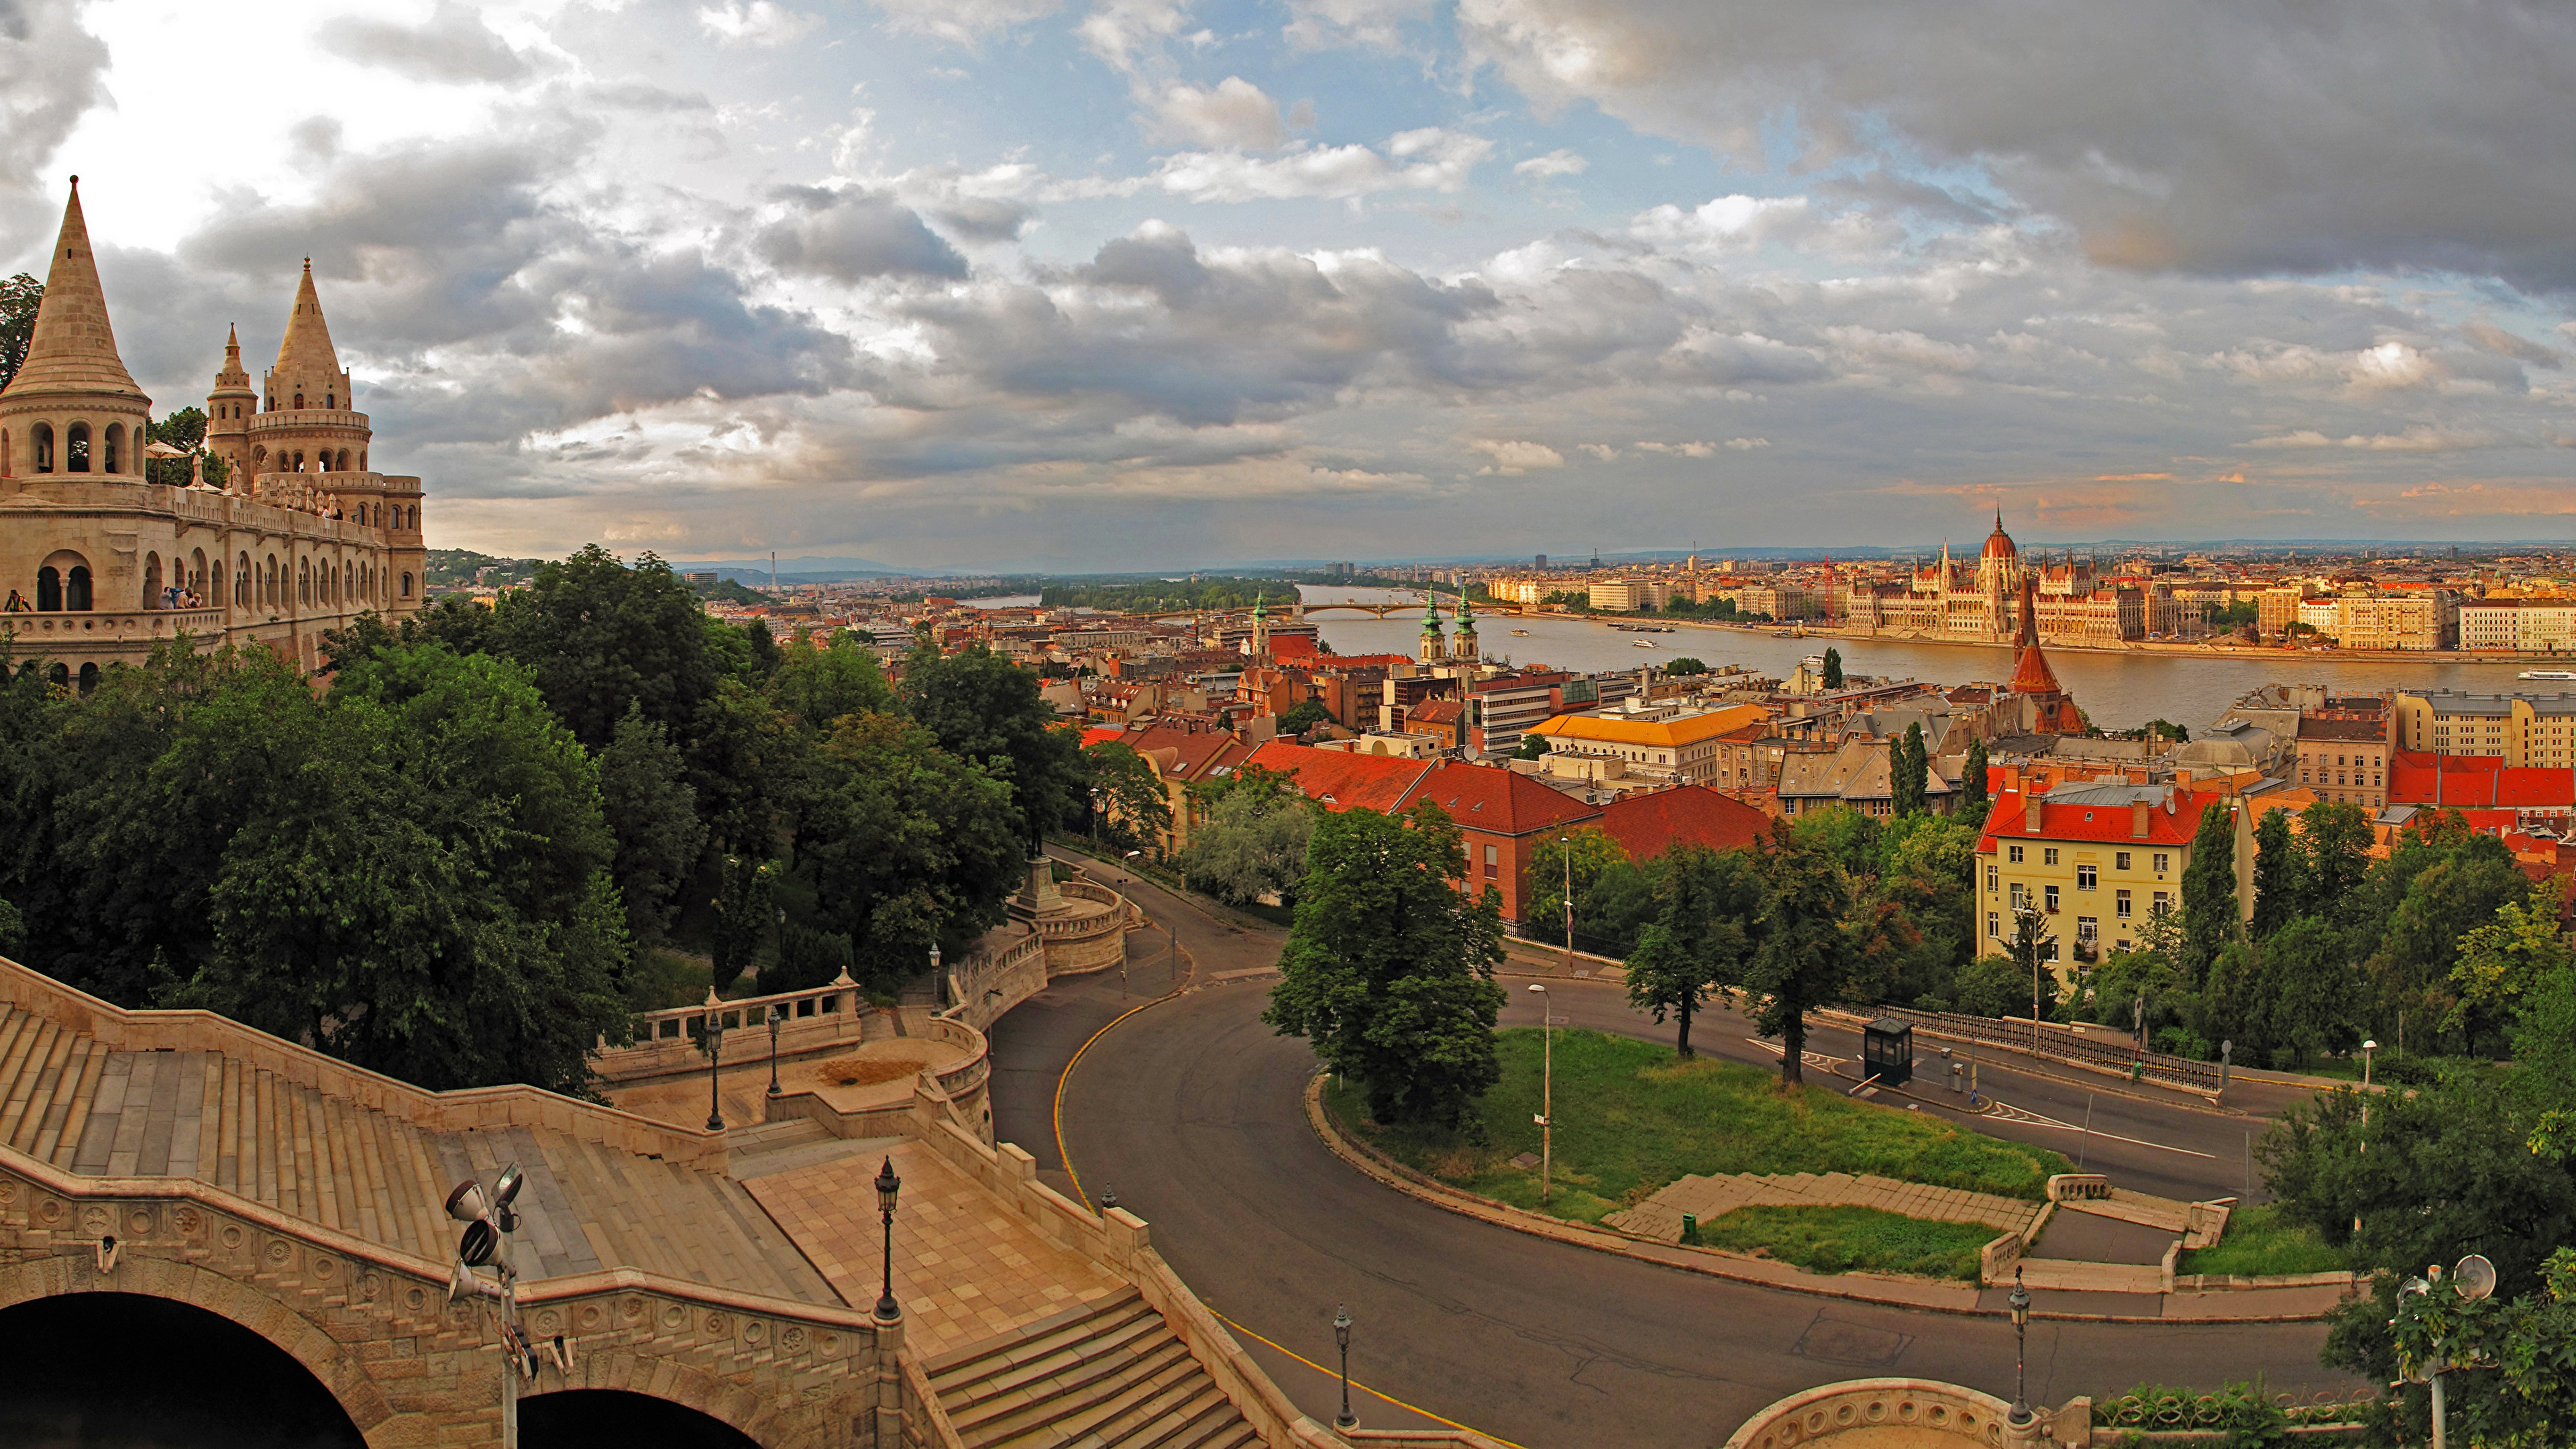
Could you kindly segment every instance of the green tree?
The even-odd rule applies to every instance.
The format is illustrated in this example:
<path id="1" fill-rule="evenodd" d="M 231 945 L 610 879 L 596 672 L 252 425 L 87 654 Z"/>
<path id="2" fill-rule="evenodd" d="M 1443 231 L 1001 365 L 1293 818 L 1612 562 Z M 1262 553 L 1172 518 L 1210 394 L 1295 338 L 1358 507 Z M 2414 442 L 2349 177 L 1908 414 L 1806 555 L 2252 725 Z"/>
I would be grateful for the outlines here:
<path id="1" fill-rule="evenodd" d="M 1264 1020 L 1280 1034 L 1308 1037 L 1325 1065 L 1365 1083 L 1372 1116 L 1381 1121 L 1456 1125 L 1500 1074 L 1493 1030 L 1504 996 L 1492 976 L 1503 955 L 1499 897 L 1491 888 L 1473 897 L 1450 885 L 1468 874 L 1461 834 L 1446 812 L 1425 799 L 1396 817 L 1357 808 L 1318 820 L 1309 848 L 1309 869 Z"/>
<path id="2" fill-rule="evenodd" d="M 886 715 L 843 716 L 813 762 L 816 776 L 798 833 L 799 866 L 815 883 L 818 912 L 826 926 L 850 937 L 863 973 L 880 986 L 917 975 L 934 940 L 958 951 L 1005 918 L 1008 899 L 1024 880 L 1026 849 L 1008 787 L 978 766 L 939 749 L 926 728 Z"/>
<path id="3" fill-rule="evenodd" d="M 708 835 L 696 812 L 696 797 L 679 750 L 669 742 L 665 728 L 645 719 L 639 706 L 631 706 L 606 748 L 597 755 L 602 813 L 617 843 L 613 871 L 626 910 L 629 931 L 641 944 L 659 943 L 670 924 L 681 889 L 693 874 Z"/>
<path id="4" fill-rule="evenodd" d="M 740 633 L 705 617 L 697 600 L 666 563 L 648 551 L 631 568 L 594 543 L 559 563 L 541 564 L 530 587 L 503 596 L 494 614 L 491 647 L 527 667 L 550 706 L 587 748 L 604 747 L 632 705 L 686 749 L 697 739 L 697 710 L 714 695 L 728 662 L 710 632 Z"/>
<path id="5" fill-rule="evenodd" d="M 875 652 L 852 631 L 840 629 L 823 649 L 810 646 L 801 631 L 780 654 L 779 664 L 769 675 L 768 696 L 779 710 L 802 727 L 819 732 L 828 731 L 840 717 L 857 714 L 889 714 L 898 712 L 895 692 L 878 661 Z"/>
<path id="6" fill-rule="evenodd" d="M 1079 735 L 1058 725 L 1053 708 L 1040 697 L 1040 677 L 979 643 L 945 657 L 926 644 L 916 649 L 907 664 L 903 685 L 906 707 L 948 753 L 979 764 L 1008 783 L 1023 821 L 1023 837 L 1034 844 L 1046 829 L 1082 818 L 1087 795 L 1078 758 Z"/>
<path id="7" fill-rule="evenodd" d="M 1848 875 L 1856 878 L 1868 875 L 1878 870 L 1882 830 L 1879 820 L 1855 807 L 1843 804 L 1835 804 L 1801 813 L 1788 828 L 1800 846 L 1822 853 Z"/>
<path id="8" fill-rule="evenodd" d="M 1981 825 L 1988 808 L 1988 780 L 1989 764 L 1986 749 L 1981 738 L 1970 742 L 1963 767 L 1957 811 L 1974 819 Z"/>
<path id="9" fill-rule="evenodd" d="M 1543 758 L 1551 749 L 1549 738 L 1535 733 L 1525 734 L 1513 752 L 1513 758 L 1533 761 Z"/>
<path id="10" fill-rule="evenodd" d="M 2459 1443 L 2505 1449 L 2556 1449 L 2576 1433 L 2576 1275 L 2576 1249 L 2559 1246 L 2538 1270 L 2539 1291 L 2523 1296 L 2464 1300 L 2446 1278 L 2433 1283 L 2429 1292 L 2398 1296 L 2392 1329 L 2400 1362 L 2422 1365 L 2475 1365 L 2444 1373 L 2447 1431 Z M 2404 1382 L 2390 1418 L 2403 1436 L 2417 1440 L 2430 1414 L 2430 1388 Z"/>
<path id="11" fill-rule="evenodd" d="M 1738 983 L 1757 998 L 1756 1029 L 1783 1038 L 1782 1072 L 1784 1086 L 1802 1085 L 1806 1012 L 1841 998 L 1848 982 L 1851 965 L 1844 922 L 1852 901 L 1849 878 L 1832 857 L 1789 834 L 1778 834 L 1761 852 L 1763 900 L 1753 933 L 1753 945 Z"/>
<path id="12" fill-rule="evenodd" d="M 1172 828 L 1173 812 L 1168 791 L 1149 763 L 1130 746 L 1113 739 L 1083 748 L 1082 755 L 1091 780 L 1092 819 L 1095 831 L 1120 849 L 1152 848 Z"/>
<path id="13" fill-rule="evenodd" d="M 1924 737 L 1919 723 L 1909 723 L 1904 737 L 1891 746 L 1890 770 L 1893 814 L 1899 818 L 1926 812 L 1929 770 Z"/>
<path id="14" fill-rule="evenodd" d="M 1695 656 L 1682 656 L 1667 662 L 1662 671 L 1668 677 L 1700 676 L 1712 672 L 1705 662 Z"/>
<path id="15" fill-rule="evenodd" d="M 34 324 L 44 290 L 42 282 L 23 271 L 0 282 L 0 389 L 5 389 L 23 364 L 31 341 Z"/>
<path id="16" fill-rule="evenodd" d="M 1607 872 L 1629 860 L 1619 841 L 1597 826 L 1586 826 L 1556 834 L 1541 835 L 1529 848 L 1525 858 L 1531 894 L 1525 906 L 1524 921 L 1551 929 L 1553 939 L 1561 941 L 1569 920 L 1567 888 L 1570 874 L 1574 919 L 1578 925 L 1586 897 Z"/>
<path id="17" fill-rule="evenodd" d="M 1318 725 L 1331 722 L 1331 714 L 1320 699 L 1307 699 L 1292 706 L 1277 717 L 1276 730 L 1280 738 L 1297 738 Z"/>
<path id="18" fill-rule="evenodd" d="M 2322 914 L 2343 914 L 2362 886 L 2372 863 L 2370 853 L 2376 843 L 2369 815 L 2360 806 L 2346 802 L 2319 801 L 2302 812 L 2300 822 L 2307 858 L 2302 885 L 2307 911 Z"/>
<path id="19" fill-rule="evenodd" d="M 1242 905 L 1272 894 L 1291 906 L 1300 881 L 1306 874 L 1309 843 L 1315 827 L 1315 811 L 1301 794 L 1239 790 L 1220 794 L 1205 821 L 1195 828 L 1179 861 L 1188 880 L 1221 900 Z"/>
<path id="20" fill-rule="evenodd" d="M 717 890 L 712 902 L 714 919 L 710 951 L 713 982 L 719 991 L 731 988 L 740 976 L 754 967 L 760 943 L 770 937 L 775 924 L 775 893 L 778 870 L 774 861 L 728 854 L 717 861 Z"/>
<path id="21" fill-rule="evenodd" d="M 1822 686 L 1829 691 L 1843 688 L 1845 683 L 1842 660 L 1837 648 L 1829 646 L 1823 657 Z"/>
<path id="22" fill-rule="evenodd" d="M 1677 1056 L 1692 1057 L 1690 1022 L 1711 991 L 1740 974 L 1754 916 L 1760 906 L 1760 881 L 1743 852 L 1718 853 L 1702 845 L 1683 843 L 1658 858 L 1657 918 L 1642 930 L 1625 966 L 1630 1003 L 1662 1024 L 1669 1012 L 1677 1022 Z"/>
<path id="23" fill-rule="evenodd" d="M 2184 939 L 2182 964 L 2196 983 L 2204 982 L 2221 946 L 2240 935 L 2241 915 L 2236 895 L 2232 807 L 2227 802 L 2210 803 L 2200 819 L 2181 887 Z"/>
<path id="24" fill-rule="evenodd" d="M 2294 838 L 2287 813 L 2276 808 L 2263 813 L 2255 831 L 2255 909 L 2250 931 L 2258 939 L 2268 937 L 2307 908 L 2308 855 L 2303 842 Z"/>
<path id="25" fill-rule="evenodd" d="M 2554 913 L 2543 904 L 2508 900 L 2498 907 L 2493 919 L 2462 934 L 2449 980 L 2452 1002 L 2441 1027 L 2473 1041 L 2519 1015 L 2520 1004 L 2538 985 L 2571 965 L 2571 953 Z"/>

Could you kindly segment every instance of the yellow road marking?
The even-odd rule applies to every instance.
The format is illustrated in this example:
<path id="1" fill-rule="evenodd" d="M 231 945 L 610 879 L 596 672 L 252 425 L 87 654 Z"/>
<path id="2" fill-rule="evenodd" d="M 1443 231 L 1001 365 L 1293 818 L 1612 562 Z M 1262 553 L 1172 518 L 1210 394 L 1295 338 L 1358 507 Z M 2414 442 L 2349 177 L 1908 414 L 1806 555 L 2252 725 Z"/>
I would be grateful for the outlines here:
<path id="1" fill-rule="evenodd" d="M 1481 1434 L 1511 1449 L 1524 1449 L 1521 1445 L 1446 1418 L 1353 1380 L 1351 1386 L 1396 1407 L 1421 1416 L 1442 1425 L 1465 1432 Z M 1337 1371 L 1309 1359 L 1251 1330 L 1211 1307 L 1209 1312 L 1232 1330 L 1254 1339 L 1327 1376 L 1338 1379 Z"/>

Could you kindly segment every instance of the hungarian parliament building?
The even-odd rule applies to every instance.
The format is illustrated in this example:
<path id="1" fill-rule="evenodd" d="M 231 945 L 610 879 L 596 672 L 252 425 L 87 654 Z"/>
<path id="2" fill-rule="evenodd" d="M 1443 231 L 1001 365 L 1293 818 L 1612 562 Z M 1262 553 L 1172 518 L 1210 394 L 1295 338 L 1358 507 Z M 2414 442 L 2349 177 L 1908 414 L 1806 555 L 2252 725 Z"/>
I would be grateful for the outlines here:
<path id="1" fill-rule="evenodd" d="M 2046 643 L 2115 644 L 2143 639 L 2152 630 L 2170 633 L 2172 622 L 2152 615 L 2181 613 L 2169 590 L 2146 588 L 2136 579 L 2111 579 L 2097 574 L 2093 561 L 2069 556 L 2059 562 L 2025 563 L 1999 517 L 1976 561 L 1953 559 L 1946 547 L 1938 561 L 1915 567 L 1904 584 L 1851 588 L 1844 598 L 1845 623 L 1852 628 L 1993 644 L 2015 643 L 2024 586 L 2031 585 L 2038 637 Z"/>

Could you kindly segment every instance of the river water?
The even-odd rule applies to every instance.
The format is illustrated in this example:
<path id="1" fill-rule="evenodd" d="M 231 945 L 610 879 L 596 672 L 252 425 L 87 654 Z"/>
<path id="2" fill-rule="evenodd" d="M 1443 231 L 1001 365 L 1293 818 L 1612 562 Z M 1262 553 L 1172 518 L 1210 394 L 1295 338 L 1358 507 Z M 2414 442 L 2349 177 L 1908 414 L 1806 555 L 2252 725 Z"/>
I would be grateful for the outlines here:
<path id="1" fill-rule="evenodd" d="M 2391 688 L 2511 691 L 2521 664 L 2340 660 L 2269 654 L 2246 658 L 2118 654 L 2059 650 L 2048 655 L 2058 679 L 2097 726 L 2125 730 L 2159 717 L 2199 731 L 2241 696 L 2266 683 L 2321 684 L 2358 693 Z M 1770 628 L 1680 626 L 1676 633 L 1641 636 L 1612 630 L 1602 623 L 1566 617 L 1497 617 L 1479 618 L 1480 644 L 1491 656 L 1588 672 L 1634 669 L 1644 662 L 1695 656 L 1715 668 L 1733 664 L 1785 679 L 1804 657 L 1837 648 L 1847 673 L 1952 684 L 2006 681 L 2014 663 L 2010 648 L 1822 638 L 1776 639 Z M 1416 610 L 1378 620 L 1360 616 L 1327 615 L 1312 621 L 1335 652 L 1414 654 L 1421 624 L 1418 593 L 1383 589 L 1304 587 L 1303 602 L 1413 602 Z M 1454 609 L 1454 598 L 1443 594 L 1444 621 Z M 2552 692 L 2564 686 L 2541 684 L 2521 686 Z M 1635 647 L 1642 637 L 1656 647 Z"/>

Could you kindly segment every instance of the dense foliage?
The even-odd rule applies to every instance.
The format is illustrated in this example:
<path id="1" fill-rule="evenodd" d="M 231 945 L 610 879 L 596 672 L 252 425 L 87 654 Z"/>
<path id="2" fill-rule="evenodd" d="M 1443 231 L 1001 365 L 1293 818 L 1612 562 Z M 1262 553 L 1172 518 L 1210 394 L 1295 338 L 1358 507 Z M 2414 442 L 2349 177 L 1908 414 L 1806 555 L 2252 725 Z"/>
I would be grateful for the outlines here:
<path id="1" fill-rule="evenodd" d="M 91 695 L 48 686 L 38 660 L 13 660 L 0 690 L 0 888 L 30 964 L 123 1005 L 200 1005 L 433 1088 L 518 1081 L 579 1092 L 596 1040 L 621 1038 L 632 999 L 664 990 L 635 969 L 641 947 L 702 951 L 718 985 L 752 971 L 769 990 L 826 981 L 848 968 L 880 990 L 921 971 L 932 941 L 961 954 L 1002 917 L 1035 830 L 1063 823 L 1092 789 L 1087 765 L 1023 668 L 986 654 L 915 657 L 900 694 L 863 640 L 787 640 L 711 620 L 668 566 L 648 555 L 630 567 L 597 547 L 538 568 L 492 609 L 452 597 L 393 626 L 371 615 L 325 639 L 327 693 L 262 650 L 206 652 L 165 645 L 144 667 L 110 669 Z"/>
<path id="2" fill-rule="evenodd" d="M 1220 611 L 1249 609 L 1265 599 L 1272 607 L 1285 610 L 1297 599 L 1296 587 L 1283 579 L 1228 576 L 1195 576 L 1184 580 L 1124 576 L 1046 582 L 1040 593 L 1042 607 L 1090 608 L 1106 612 L 1135 613 L 1197 610 Z"/>

